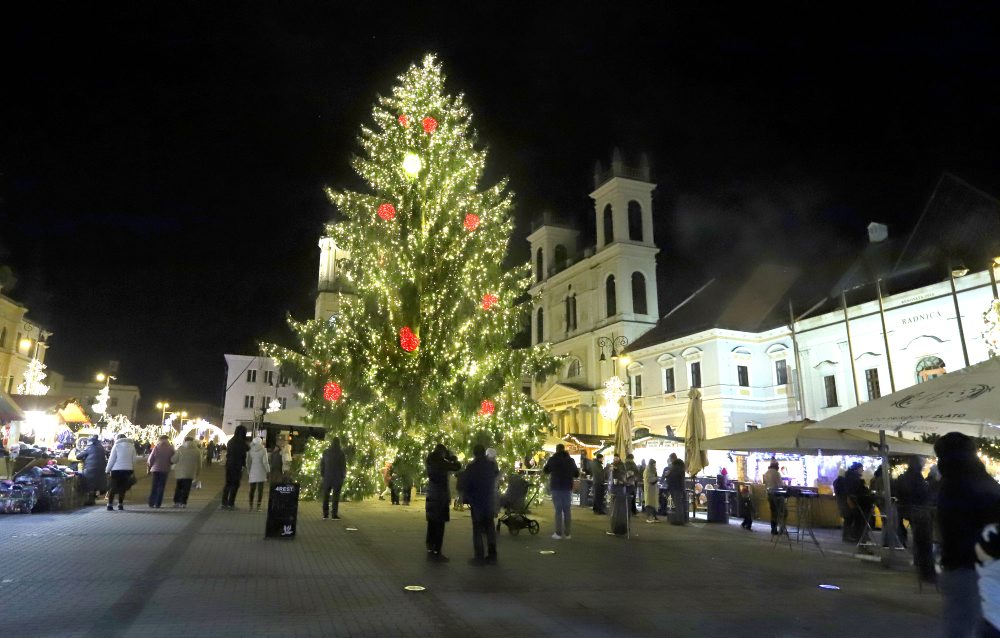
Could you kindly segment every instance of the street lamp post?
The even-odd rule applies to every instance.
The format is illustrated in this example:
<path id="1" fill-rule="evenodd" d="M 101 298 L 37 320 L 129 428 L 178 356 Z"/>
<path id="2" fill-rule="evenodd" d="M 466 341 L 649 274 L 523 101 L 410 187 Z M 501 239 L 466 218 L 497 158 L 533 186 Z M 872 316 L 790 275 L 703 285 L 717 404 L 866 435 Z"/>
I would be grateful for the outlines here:
<path id="1" fill-rule="evenodd" d="M 156 404 L 156 408 L 161 409 L 161 419 L 160 424 L 163 425 L 165 421 L 166 412 L 170 405 L 168 402 L 159 402 Z"/>

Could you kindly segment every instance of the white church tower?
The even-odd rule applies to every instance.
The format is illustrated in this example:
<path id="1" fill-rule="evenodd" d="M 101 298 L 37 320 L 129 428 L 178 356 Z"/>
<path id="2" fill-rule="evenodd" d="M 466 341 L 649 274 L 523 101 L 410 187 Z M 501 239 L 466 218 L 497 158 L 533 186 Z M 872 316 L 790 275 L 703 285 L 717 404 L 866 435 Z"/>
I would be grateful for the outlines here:
<path id="1" fill-rule="evenodd" d="M 319 241 L 320 254 L 315 316 L 316 320 L 326 320 L 340 312 L 341 295 L 350 294 L 350 282 L 343 267 L 349 256 L 348 252 L 338 247 L 331 237 L 322 237 Z"/>
<path id="2" fill-rule="evenodd" d="M 600 394 L 604 381 L 614 374 L 624 377 L 627 373 L 615 355 L 622 350 L 622 337 L 630 343 L 655 325 L 658 318 L 658 299 L 656 283 L 656 256 L 659 251 L 653 241 L 652 190 L 648 163 L 643 156 L 637 167 L 627 167 L 616 149 L 610 170 L 595 169 L 594 191 L 589 195 L 595 202 L 596 246 L 580 248 L 578 231 L 554 222 L 547 215 L 529 237 L 533 267 L 531 343 L 550 342 L 554 354 L 567 356 L 563 369 L 555 376 L 533 387 L 533 395 L 550 414 L 560 433 L 605 434 L 614 426 L 599 415 Z"/>

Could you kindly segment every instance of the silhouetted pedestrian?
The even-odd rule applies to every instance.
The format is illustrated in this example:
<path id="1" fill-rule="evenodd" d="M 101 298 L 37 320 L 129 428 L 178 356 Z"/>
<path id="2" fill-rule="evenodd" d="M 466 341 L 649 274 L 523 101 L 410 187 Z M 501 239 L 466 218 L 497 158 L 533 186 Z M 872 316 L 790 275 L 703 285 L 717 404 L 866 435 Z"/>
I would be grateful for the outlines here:
<path id="1" fill-rule="evenodd" d="M 476 445 L 473 450 L 473 459 L 464 470 L 461 481 L 463 497 L 466 503 L 470 505 L 472 521 L 474 553 L 473 564 L 495 563 L 497 559 L 495 520 L 496 513 L 497 479 L 499 473 L 496 463 L 487 457 L 484 446 Z M 486 553 L 484 553 L 484 536 L 486 540 Z"/>
<path id="2" fill-rule="evenodd" d="M 558 540 L 571 538 L 571 516 L 570 505 L 574 479 L 579 476 L 579 471 L 574 460 L 565 451 L 564 444 L 558 444 L 554 455 L 548 459 L 543 471 L 550 476 L 550 491 L 555 513 L 555 530 L 551 538 Z"/>
<path id="3" fill-rule="evenodd" d="M 222 510 L 235 510 L 235 500 L 240 484 L 248 450 L 246 438 L 246 426 L 240 425 L 235 428 L 234 434 L 226 446 L 226 457 L 225 484 L 222 497 Z"/>
<path id="4" fill-rule="evenodd" d="M 442 552 L 445 525 L 450 519 L 449 511 L 450 499 L 448 477 L 449 472 L 458 471 L 461 467 L 457 459 L 444 445 L 439 443 L 428 456 L 425 463 L 426 473 L 428 481 L 425 505 L 425 512 L 427 523 L 426 546 L 428 554 L 428 559 L 443 562 L 448 560 Z"/>
<path id="5" fill-rule="evenodd" d="M 327 519 L 332 513 L 332 519 L 339 519 L 339 502 L 342 488 L 346 475 L 346 458 L 340 444 L 339 437 L 334 437 L 330 445 L 324 452 L 320 460 L 321 490 L 323 497 L 323 518 Z M 332 498 L 332 510 L 331 507 L 331 496 Z"/>

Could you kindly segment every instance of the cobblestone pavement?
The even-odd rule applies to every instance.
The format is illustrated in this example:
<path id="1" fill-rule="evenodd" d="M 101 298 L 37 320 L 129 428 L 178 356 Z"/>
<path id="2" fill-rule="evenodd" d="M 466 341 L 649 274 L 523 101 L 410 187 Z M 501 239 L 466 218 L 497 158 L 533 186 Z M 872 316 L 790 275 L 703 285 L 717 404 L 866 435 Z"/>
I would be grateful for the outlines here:
<path id="1" fill-rule="evenodd" d="M 572 540 L 552 541 L 549 507 L 538 508 L 539 536 L 500 534 L 498 566 L 471 566 L 471 524 L 467 513 L 458 513 L 448 526 L 444 550 L 453 560 L 443 565 L 425 561 L 423 503 L 396 507 L 381 501 L 342 504 L 342 521 L 322 521 L 317 503 L 301 503 L 296 539 L 263 539 L 265 514 L 246 511 L 247 485 L 241 487 L 236 513 L 218 510 L 222 470 L 216 466 L 206 472 L 205 489 L 193 491 L 188 510 L 168 509 L 173 491 L 172 480 L 163 510 L 147 509 L 148 480 L 138 482 L 123 513 L 94 506 L 70 513 L 0 516 L 0 604 L 4 636 L 499 636 L 534 635 L 583 637 L 637 635 L 678 636 L 922 636 L 938 634 L 940 596 L 932 590 L 919 593 L 912 573 L 906 567 L 891 570 L 852 558 L 828 533 L 820 536 L 827 554 L 803 547 L 773 546 L 767 533 L 747 533 L 735 525 L 636 525 L 637 536 L 627 540 L 605 535 L 606 519 L 575 507 Z M 405 585 L 422 585 L 425 592 L 405 592 Z M 840 590 L 820 589 L 821 584 L 836 585 Z"/>

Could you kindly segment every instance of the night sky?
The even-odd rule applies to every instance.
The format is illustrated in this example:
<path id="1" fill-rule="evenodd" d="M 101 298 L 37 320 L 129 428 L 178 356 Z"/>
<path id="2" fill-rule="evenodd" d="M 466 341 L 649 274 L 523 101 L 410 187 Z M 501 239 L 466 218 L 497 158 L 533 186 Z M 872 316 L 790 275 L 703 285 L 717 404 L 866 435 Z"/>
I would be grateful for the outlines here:
<path id="1" fill-rule="evenodd" d="M 138 3 L 95 8 L 69 4 L 46 13 L 6 10 L 0 31 L 4 64 L 0 97 L 0 264 L 12 267 L 18 282 L 4 293 L 30 306 L 30 316 L 53 331 L 48 363 L 69 378 L 88 378 L 108 360 L 121 361 L 120 382 L 140 384 L 146 407 L 160 399 L 222 401 L 225 352 L 255 353 L 258 339 L 287 340 L 284 316 L 312 316 L 320 231 L 333 214 L 322 187 L 359 186 L 348 164 L 358 132 L 378 94 L 388 92 L 396 76 L 428 50 L 439 53 L 453 91 L 465 92 L 482 142 L 490 148 L 490 177 L 509 176 L 517 199 L 514 257 L 526 260 L 529 223 L 545 209 L 592 227 L 591 181 L 595 159 L 607 165 L 614 146 L 629 159 L 648 152 L 658 184 L 655 215 L 663 311 L 713 276 L 738 271 L 755 262 L 834 253 L 862 242 L 868 221 L 888 222 L 894 235 L 911 227 L 943 171 L 950 171 L 990 193 L 1000 195 L 1000 74 L 997 17 L 943 3 L 907 3 L 879 16 L 868 4 L 795 7 L 689 8 L 709 3 L 544 3 L 548 8 L 522 8 L 510 2 L 458 12 L 424 9 L 429 3 L 334 3 Z"/>

